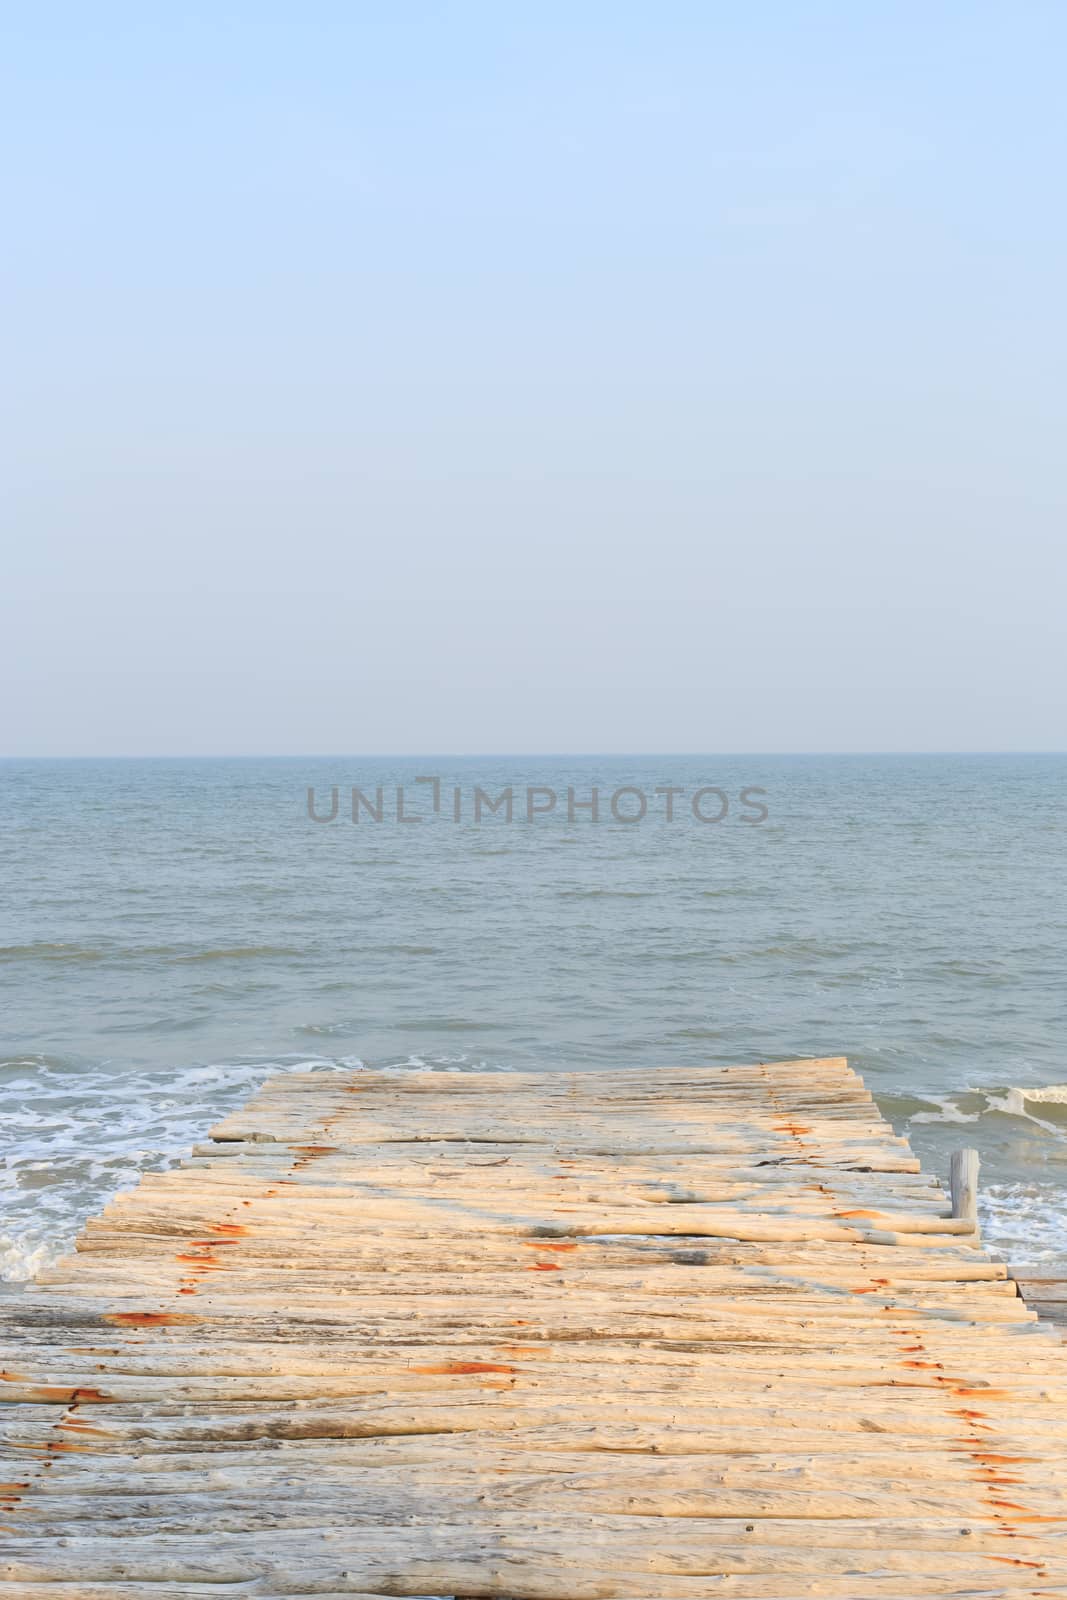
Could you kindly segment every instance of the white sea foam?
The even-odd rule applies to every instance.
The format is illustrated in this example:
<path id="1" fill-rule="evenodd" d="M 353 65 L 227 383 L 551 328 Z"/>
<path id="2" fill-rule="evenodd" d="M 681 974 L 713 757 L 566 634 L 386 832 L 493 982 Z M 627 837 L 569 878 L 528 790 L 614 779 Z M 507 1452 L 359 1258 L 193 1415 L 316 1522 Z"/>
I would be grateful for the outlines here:
<path id="1" fill-rule="evenodd" d="M 1015 1268 L 1062 1259 L 1067 1255 L 1067 1213 L 1064 1209 L 1062 1191 L 1058 1185 L 1030 1183 L 993 1183 L 979 1187 L 979 1211 L 983 1241 L 993 1254 L 1009 1262 Z"/>
<path id="2" fill-rule="evenodd" d="M 949 1100 L 936 1100 L 932 1102 L 937 1106 L 936 1110 L 916 1112 L 910 1116 L 909 1121 L 916 1124 L 929 1123 L 973 1123 L 979 1120 L 980 1112 L 967 1113 Z"/>
<path id="3" fill-rule="evenodd" d="M 65 1245 L 57 1241 L 50 1244 L 33 1242 L 8 1235 L 0 1234 L 0 1283 L 21 1284 L 29 1281 L 39 1272 L 59 1259 L 64 1252 Z"/>

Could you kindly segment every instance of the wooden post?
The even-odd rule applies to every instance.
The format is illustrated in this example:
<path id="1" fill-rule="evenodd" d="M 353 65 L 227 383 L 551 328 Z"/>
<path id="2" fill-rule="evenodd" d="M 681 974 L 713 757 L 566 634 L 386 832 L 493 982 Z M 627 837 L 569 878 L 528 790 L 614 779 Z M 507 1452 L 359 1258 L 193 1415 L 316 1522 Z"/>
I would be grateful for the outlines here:
<path id="1" fill-rule="evenodd" d="M 977 1184 L 980 1160 L 978 1152 L 973 1147 L 954 1151 L 951 1158 L 950 1179 L 952 1214 L 954 1218 L 969 1220 L 977 1224 Z"/>

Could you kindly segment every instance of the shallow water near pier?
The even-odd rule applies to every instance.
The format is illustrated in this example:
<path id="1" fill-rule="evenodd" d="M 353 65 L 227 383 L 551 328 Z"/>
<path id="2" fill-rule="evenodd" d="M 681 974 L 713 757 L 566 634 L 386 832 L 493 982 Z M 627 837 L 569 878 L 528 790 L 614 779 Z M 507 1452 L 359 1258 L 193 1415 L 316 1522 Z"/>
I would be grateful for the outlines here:
<path id="1" fill-rule="evenodd" d="M 1067 824 L 1062 813 L 1067 756 L 1035 756 L 440 758 L 2 762 L 0 958 L 0 1274 L 16 1284 L 69 1245 L 81 1222 L 142 1171 L 167 1165 L 268 1075 L 297 1068 L 618 1069 L 846 1054 L 931 1171 L 944 1174 L 954 1147 L 978 1146 L 985 1240 L 1017 1264 L 1067 1259 Z M 648 802 L 640 822 L 613 817 L 609 797 L 624 786 Z M 691 803 L 698 790 L 720 790 L 728 805 L 720 821 L 701 821 Z M 515 811 L 473 814 L 476 787 L 495 798 L 510 785 Z M 599 818 L 566 799 L 587 800 L 599 789 Z M 723 803 L 709 792 L 697 809 L 714 817 Z M 620 817 L 640 809 L 633 793 L 617 801 Z M 353 785 L 368 801 L 351 822 Z M 672 817 L 659 790 L 675 787 Z M 526 820 L 527 787 L 540 791 Z"/>

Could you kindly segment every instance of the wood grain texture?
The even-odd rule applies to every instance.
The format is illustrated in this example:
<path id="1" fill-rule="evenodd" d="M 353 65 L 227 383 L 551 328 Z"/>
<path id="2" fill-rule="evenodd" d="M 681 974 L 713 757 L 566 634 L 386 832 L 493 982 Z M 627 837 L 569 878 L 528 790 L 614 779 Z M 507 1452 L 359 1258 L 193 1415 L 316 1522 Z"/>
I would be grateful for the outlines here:
<path id="1" fill-rule="evenodd" d="M 978 1177 L 980 1165 L 979 1151 L 972 1148 L 964 1148 L 954 1152 L 951 1158 L 950 1175 L 950 1191 L 952 1216 L 976 1223 L 978 1212 Z"/>
<path id="2" fill-rule="evenodd" d="M 1057 1327 L 1067 1341 L 1067 1277 L 1059 1276 L 1052 1278 L 1040 1275 L 1037 1268 L 1030 1272 L 1019 1272 L 1015 1276 L 1018 1292 L 1028 1306 L 1043 1320 Z"/>
<path id="3" fill-rule="evenodd" d="M 148 1175 L 86 1226 L 75 1253 L 4 1305 L 0 1333 L 0 1600 L 196 1600 L 202 1596 L 453 1596 L 500 1600 L 917 1600 L 924 1596 L 1067 1596 L 1067 1360 L 1058 1333 L 1037 1315 L 890 1127 L 844 1059 L 715 1068 L 574 1074 L 319 1072 L 275 1078 L 173 1171 Z M 1067 1293 L 1050 1283 L 1034 1297 L 1058 1311 Z"/>

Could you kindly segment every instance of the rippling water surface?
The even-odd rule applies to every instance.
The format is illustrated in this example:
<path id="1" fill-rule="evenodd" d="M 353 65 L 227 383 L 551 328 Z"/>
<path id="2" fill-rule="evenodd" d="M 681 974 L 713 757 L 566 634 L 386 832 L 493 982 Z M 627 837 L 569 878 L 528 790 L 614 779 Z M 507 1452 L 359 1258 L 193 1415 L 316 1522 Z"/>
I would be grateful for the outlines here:
<path id="1" fill-rule="evenodd" d="M 1062 810 L 1067 757 L 639 757 L 635 758 L 0 762 L 3 899 L 0 908 L 0 1274 L 16 1282 L 69 1243 L 80 1221 L 145 1168 L 164 1166 L 270 1072 L 337 1065 L 621 1069 L 846 1053 L 933 1171 L 944 1172 L 950 1150 L 965 1142 L 980 1147 L 986 1238 L 1017 1261 L 1067 1256 L 1067 988 L 1067 828 Z M 513 784 L 517 819 L 470 816 L 475 785 L 494 794 Z M 650 796 L 643 822 L 613 821 L 606 796 L 626 784 Z M 721 787 L 731 804 L 721 823 L 698 823 L 688 800 L 703 784 Z M 350 786 L 385 791 L 383 821 L 350 822 Z M 602 818 L 566 816 L 566 787 L 602 790 Z M 526 785 L 546 785 L 561 797 L 555 811 L 523 822 Z M 766 821 L 754 823 L 737 798 L 748 785 L 765 789 Z M 315 823 L 306 812 L 308 785 L 323 816 L 338 785 L 338 819 Z M 657 786 L 685 788 L 670 822 Z M 422 822 L 395 821 L 395 785 Z M 438 813 L 418 775 L 442 778 Z M 460 787 L 461 820 L 452 820 L 452 786 Z"/>

